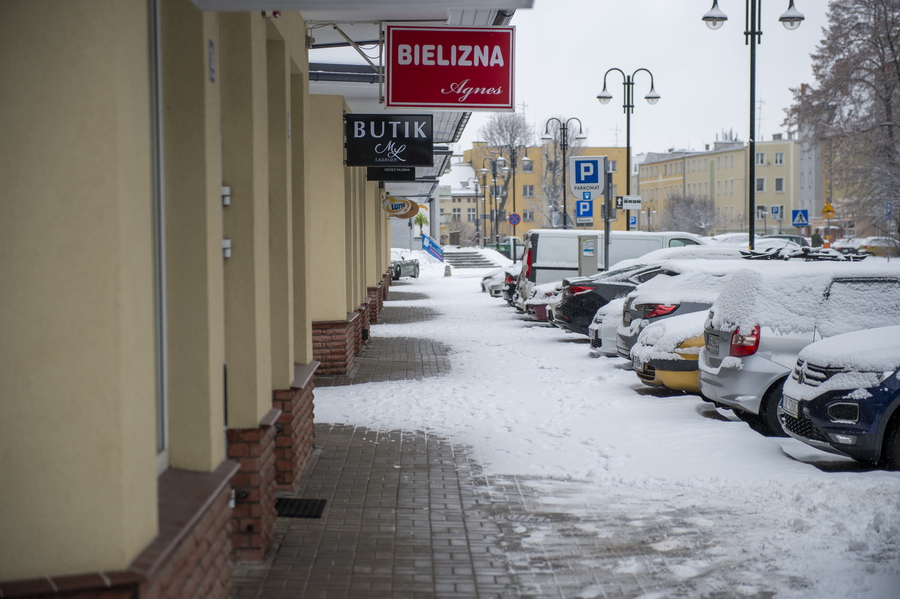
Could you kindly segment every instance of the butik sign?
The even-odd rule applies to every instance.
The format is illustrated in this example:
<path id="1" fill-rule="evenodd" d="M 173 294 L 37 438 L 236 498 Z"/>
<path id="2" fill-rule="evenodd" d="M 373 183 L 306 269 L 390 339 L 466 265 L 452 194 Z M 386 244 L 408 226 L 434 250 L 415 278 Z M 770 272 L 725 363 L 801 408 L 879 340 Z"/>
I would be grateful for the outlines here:
<path id="1" fill-rule="evenodd" d="M 414 107 L 460 109 L 514 110 L 513 88 L 514 84 L 514 27 L 425 27 L 388 25 L 386 29 L 387 62 L 386 67 L 386 105 L 390 107 Z"/>
<path id="2" fill-rule="evenodd" d="M 385 167 L 400 166 L 409 167 L 422 166 L 433 167 L 433 115 L 347 114 L 345 118 L 346 158 L 347 166 Z"/>

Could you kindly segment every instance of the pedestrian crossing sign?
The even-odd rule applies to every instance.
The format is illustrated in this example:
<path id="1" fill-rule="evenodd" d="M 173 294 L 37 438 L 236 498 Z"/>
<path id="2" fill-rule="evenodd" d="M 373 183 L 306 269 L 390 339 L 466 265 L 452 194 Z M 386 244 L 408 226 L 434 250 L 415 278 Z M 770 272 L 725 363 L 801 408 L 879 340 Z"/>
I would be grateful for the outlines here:
<path id="1" fill-rule="evenodd" d="M 792 210 L 792 226 L 797 227 L 809 226 L 808 210 L 804 209 L 802 210 Z"/>

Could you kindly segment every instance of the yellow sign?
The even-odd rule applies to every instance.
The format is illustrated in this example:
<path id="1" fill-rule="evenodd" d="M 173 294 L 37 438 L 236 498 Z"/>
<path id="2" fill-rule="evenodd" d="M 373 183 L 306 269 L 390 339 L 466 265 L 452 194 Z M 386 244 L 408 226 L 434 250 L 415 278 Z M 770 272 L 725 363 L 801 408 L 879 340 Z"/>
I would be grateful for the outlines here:
<path id="1" fill-rule="evenodd" d="M 835 219 L 835 211 L 831 203 L 826 203 L 822 211 L 822 219 Z"/>

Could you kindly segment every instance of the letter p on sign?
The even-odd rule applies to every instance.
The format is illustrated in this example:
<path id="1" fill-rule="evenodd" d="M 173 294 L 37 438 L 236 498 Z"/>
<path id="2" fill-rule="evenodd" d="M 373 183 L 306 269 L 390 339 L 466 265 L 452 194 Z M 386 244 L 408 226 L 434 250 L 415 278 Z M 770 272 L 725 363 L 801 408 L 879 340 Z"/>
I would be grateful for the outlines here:
<path id="1" fill-rule="evenodd" d="M 591 183 L 599 183 L 599 172 L 597 168 L 597 162 L 592 160 L 576 160 L 577 169 L 576 172 L 576 181 L 578 184 Z"/>

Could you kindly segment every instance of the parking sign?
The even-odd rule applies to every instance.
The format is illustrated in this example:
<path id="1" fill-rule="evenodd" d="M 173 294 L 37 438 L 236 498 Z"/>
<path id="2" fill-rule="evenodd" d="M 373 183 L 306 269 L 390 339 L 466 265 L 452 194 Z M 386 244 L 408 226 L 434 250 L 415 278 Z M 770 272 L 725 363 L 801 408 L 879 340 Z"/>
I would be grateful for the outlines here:
<path id="1" fill-rule="evenodd" d="M 605 190 L 606 170 L 606 156 L 595 156 L 591 157 L 577 156 L 569 159 L 569 165 L 572 175 L 569 185 L 572 193 L 584 200 L 592 200 L 602 196 Z"/>

